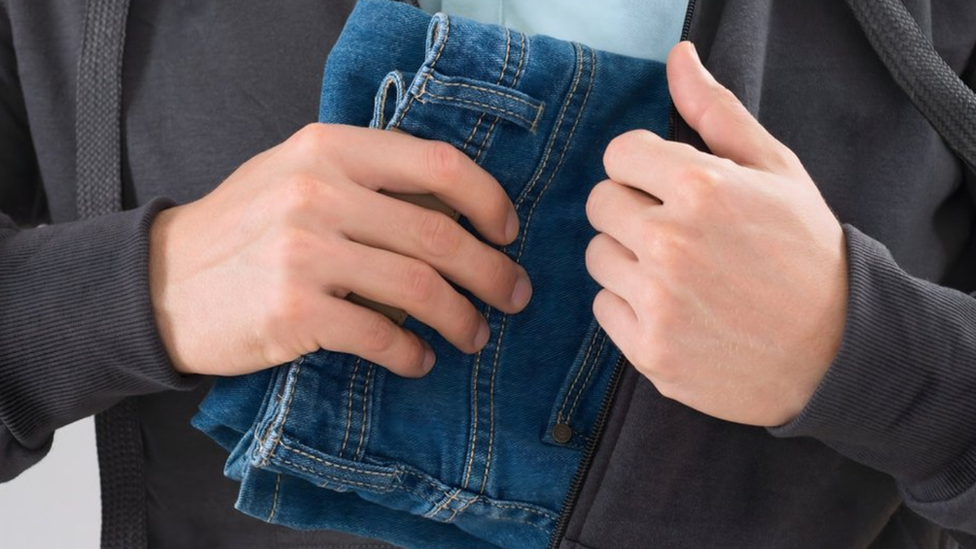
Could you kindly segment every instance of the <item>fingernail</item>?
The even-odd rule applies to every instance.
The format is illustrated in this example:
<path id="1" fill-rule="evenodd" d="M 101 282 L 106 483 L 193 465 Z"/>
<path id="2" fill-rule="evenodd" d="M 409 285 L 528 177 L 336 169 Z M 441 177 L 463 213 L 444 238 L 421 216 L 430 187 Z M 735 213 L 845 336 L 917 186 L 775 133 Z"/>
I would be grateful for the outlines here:
<path id="1" fill-rule="evenodd" d="M 517 236 L 518 232 L 519 222 L 518 217 L 514 210 L 509 214 L 506 225 L 505 233 L 506 237 L 509 242 L 513 241 Z"/>
<path id="2" fill-rule="evenodd" d="M 423 364 L 423 370 L 425 374 L 430 372 L 432 370 L 436 360 L 435 354 L 431 348 L 427 345 L 425 352 L 425 356 Z"/>
<path id="3" fill-rule="evenodd" d="M 698 54 L 697 49 L 694 43 L 690 41 L 687 42 L 690 48 L 690 51 L 693 57 L 700 62 L 700 58 Z"/>
<path id="4" fill-rule="evenodd" d="M 513 305 L 520 309 L 528 303 L 532 294 L 532 287 L 528 275 L 525 270 L 520 267 L 521 272 L 512 294 L 511 300 Z"/>
<path id="5" fill-rule="evenodd" d="M 487 343 L 489 339 L 490 335 L 490 331 L 488 326 L 486 322 L 482 322 L 479 328 L 474 341 L 475 348 L 479 350 L 483 348 Z"/>

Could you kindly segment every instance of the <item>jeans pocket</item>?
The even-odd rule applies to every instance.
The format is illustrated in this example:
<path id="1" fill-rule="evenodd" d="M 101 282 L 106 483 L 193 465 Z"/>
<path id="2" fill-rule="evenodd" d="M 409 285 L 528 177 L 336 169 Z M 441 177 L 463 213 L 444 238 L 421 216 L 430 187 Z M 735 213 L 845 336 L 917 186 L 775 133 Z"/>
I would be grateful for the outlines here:
<path id="1" fill-rule="evenodd" d="M 583 449 L 589 440 L 613 369 L 620 355 L 615 346 L 594 318 L 584 338 L 583 343 L 556 396 L 543 437 L 544 442 L 560 446 Z"/>

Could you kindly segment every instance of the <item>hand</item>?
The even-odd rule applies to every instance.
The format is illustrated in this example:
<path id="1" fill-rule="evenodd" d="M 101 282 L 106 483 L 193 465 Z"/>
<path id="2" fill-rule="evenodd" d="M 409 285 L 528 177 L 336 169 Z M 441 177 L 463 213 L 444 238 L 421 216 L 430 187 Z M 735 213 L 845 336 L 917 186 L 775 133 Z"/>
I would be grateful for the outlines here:
<path id="1" fill-rule="evenodd" d="M 731 92 L 719 85 L 703 67 L 691 43 L 681 43 L 671 51 L 667 69 L 672 98 L 679 113 L 701 136 L 714 154 L 701 153 L 690 146 L 664 140 L 646 131 L 629 132 L 612 141 L 603 160 L 609 177 L 592 191 L 586 207 L 590 221 L 600 233 L 590 244 L 586 258 L 589 272 L 603 288 L 592 305 L 597 319 L 635 367 L 665 395 L 713 417 L 745 424 L 775 426 L 791 421 L 809 401 L 839 348 L 846 312 L 847 286 L 845 245 L 842 228 L 795 154 L 765 131 Z"/>
<path id="2" fill-rule="evenodd" d="M 381 314 L 342 299 L 350 293 L 403 309 L 432 327 L 461 350 L 472 354 L 484 346 L 489 338 L 487 323 L 475 307 L 447 282 L 452 281 L 494 307 L 511 314 L 524 308 L 532 291 L 525 271 L 502 253 L 481 242 L 448 216 L 381 194 L 378 190 L 405 193 L 431 193 L 467 217 L 484 238 L 501 246 L 515 240 L 519 220 L 504 190 L 491 176 L 450 145 L 386 131 L 314 124 L 245 163 L 212 193 L 198 201 L 162 212 L 151 229 L 150 288 L 161 339 L 179 372 L 225 375 L 245 374 L 280 364 L 321 348 L 355 354 L 407 377 L 428 373 L 435 359 L 428 345 Z"/>

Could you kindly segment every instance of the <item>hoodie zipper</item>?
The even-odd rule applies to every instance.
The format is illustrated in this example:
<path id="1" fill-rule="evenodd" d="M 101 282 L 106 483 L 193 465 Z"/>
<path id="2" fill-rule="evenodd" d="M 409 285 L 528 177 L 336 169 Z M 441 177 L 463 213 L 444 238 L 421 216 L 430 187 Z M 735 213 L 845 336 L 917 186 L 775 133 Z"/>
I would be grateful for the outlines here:
<path id="1" fill-rule="evenodd" d="M 594 428 L 593 434 L 582 455 L 580 464 L 572 480 L 553 534 L 547 549 L 557 549 L 565 535 L 569 520 L 575 510 L 582 487 L 591 467 L 609 418 L 611 407 L 615 399 L 627 361 L 625 357 L 621 355 L 614 367 L 608 388 L 601 402 L 600 409 Z M 688 0 L 688 6 L 686 12 L 681 34 L 682 42 L 688 38 L 697 0 Z M 668 140 L 676 140 L 677 113 L 673 103 L 670 108 Z"/>

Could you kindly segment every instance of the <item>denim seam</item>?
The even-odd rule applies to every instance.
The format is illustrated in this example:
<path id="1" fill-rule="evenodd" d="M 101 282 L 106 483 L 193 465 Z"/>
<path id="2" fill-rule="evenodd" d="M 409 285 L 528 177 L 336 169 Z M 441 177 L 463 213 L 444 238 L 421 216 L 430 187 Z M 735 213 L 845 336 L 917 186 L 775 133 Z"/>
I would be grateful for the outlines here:
<path id="1" fill-rule="evenodd" d="M 502 314 L 501 326 L 496 341 L 495 355 L 493 360 L 489 394 L 489 436 L 487 457 L 479 494 L 483 494 L 487 486 L 488 477 L 493 456 L 494 410 L 494 383 L 497 372 L 497 365 L 507 326 L 508 315 Z M 578 84 L 582 71 L 581 51 L 577 45 L 577 54 L 578 62 L 576 84 Z M 534 202 L 526 223 L 526 229 L 536 206 L 546 190 L 544 190 Z M 519 259 L 524 248 L 528 230 L 523 230 L 519 250 Z M 561 154 L 563 159 L 576 127 L 575 123 Z M 565 105 L 569 105 L 576 92 L 575 84 Z M 558 166 L 546 184 L 547 189 L 558 170 Z M 465 489 L 470 478 L 466 475 Z M 561 127 L 561 122 L 554 131 L 558 132 Z M 473 464 L 473 455 L 468 467 Z M 585 104 L 585 99 L 580 111 Z M 481 354 L 479 352 L 479 362 Z M 579 118 L 578 112 L 577 123 Z"/>
<path id="2" fill-rule="evenodd" d="M 533 121 L 511 110 L 486 103 L 464 99 L 439 95 L 423 88 L 417 97 L 423 104 L 423 97 L 427 96 L 438 100 L 450 102 L 456 102 L 475 106 L 506 114 L 516 119 L 524 122 L 530 126 L 530 131 L 535 131 L 539 116 L 542 111 L 538 111 Z"/>
<path id="3" fill-rule="evenodd" d="M 576 118 L 560 154 L 559 159 L 546 184 L 540 192 L 529 211 L 523 230 L 527 233 L 536 207 L 541 201 L 541 200 L 559 172 L 565 160 L 566 155 L 579 124 L 588 101 L 595 79 L 595 56 L 590 49 L 590 77 L 587 89 L 580 107 L 576 114 Z M 527 238 L 522 240 L 516 263 L 520 259 L 524 251 Z M 580 57 L 582 57 L 582 47 L 576 43 Z"/>
<path id="4" fill-rule="evenodd" d="M 373 364 L 369 364 L 364 384 L 363 397 L 363 411 L 362 415 L 360 436 L 357 449 L 352 460 L 358 461 L 363 447 L 367 432 L 368 418 L 367 411 L 371 385 L 370 383 L 375 367 Z"/>
<path id="5" fill-rule="evenodd" d="M 486 505 L 491 507 L 510 508 L 495 504 L 488 500 L 482 500 L 482 496 L 478 495 L 471 498 L 460 507 L 456 509 L 452 509 L 452 514 L 441 522 L 451 523 L 456 519 L 457 515 L 463 512 L 475 503 L 481 501 Z M 549 528 L 534 523 L 527 520 L 502 515 L 497 517 L 497 519 L 527 525 L 541 530 L 545 532 L 549 532 Z M 546 520 L 553 521 L 558 519 L 533 509 L 522 507 L 516 507 L 520 510 L 534 514 L 541 517 Z M 433 519 L 433 516 L 427 518 Z"/>
<path id="6" fill-rule="evenodd" d="M 590 341 L 588 345 L 579 369 L 577 371 L 573 381 L 564 397 L 556 418 L 557 422 L 562 423 L 565 416 L 564 413 L 571 397 L 572 397 L 582 373 L 589 365 L 589 359 L 594 346 L 599 337 L 599 331 L 596 331 Z"/>
<path id="7" fill-rule="evenodd" d="M 558 515 L 542 510 L 532 508 L 514 503 L 493 502 L 482 495 L 476 495 L 470 499 L 470 501 L 458 509 L 458 513 L 462 512 L 475 503 L 479 502 L 485 505 L 502 509 L 514 509 L 535 515 L 548 520 L 558 520 Z M 453 489 L 449 491 L 441 491 L 440 496 L 435 501 L 431 496 L 410 488 L 400 486 L 395 489 L 401 489 L 413 494 L 425 501 L 432 504 L 436 501 L 439 508 L 445 503 L 444 498 L 448 498 L 447 504 L 452 500 L 457 499 L 456 495 L 452 497 L 452 494 L 458 491 L 458 489 Z M 430 511 L 422 515 L 426 518 L 433 518 L 441 509 L 436 512 Z M 505 518 L 511 520 L 521 522 L 516 519 Z M 450 519 L 443 522 L 450 522 Z"/>
<path id="8" fill-rule="evenodd" d="M 506 37 L 506 52 L 501 72 L 497 81 L 496 80 L 496 85 L 500 85 L 506 73 L 509 61 L 511 50 L 511 31 L 507 28 L 505 29 Z M 479 117 L 479 118 L 469 134 L 462 147 L 462 151 L 466 151 L 476 133 L 480 128 L 487 113 L 482 112 Z M 481 146 L 473 158 L 477 159 L 480 155 Z M 482 142 L 482 148 L 487 140 L 487 139 Z"/>
<path id="9" fill-rule="evenodd" d="M 313 455 L 291 446 L 283 441 L 280 446 L 284 449 L 320 463 L 329 467 L 347 471 L 357 474 L 364 474 L 382 477 L 395 477 L 396 473 L 389 472 L 387 473 L 383 472 L 371 471 L 361 469 L 344 465 Z"/>
<path id="10" fill-rule="evenodd" d="M 282 475 L 279 472 L 276 476 L 275 488 L 273 494 L 272 507 L 266 521 L 270 523 L 274 520 L 277 512 L 278 498 Z"/>
<path id="11" fill-rule="evenodd" d="M 462 513 L 482 497 L 480 494 L 471 498 L 459 507 L 452 509 L 452 514 L 444 521 L 449 523 L 453 522 L 457 517 L 458 515 Z"/>
<path id="12" fill-rule="evenodd" d="M 429 480 L 418 474 L 406 469 L 401 472 L 406 475 L 414 477 L 440 494 L 435 501 L 434 496 L 422 493 L 412 488 L 405 486 L 398 486 L 397 489 L 402 489 L 419 497 L 419 498 L 432 504 L 438 504 L 443 502 L 444 498 L 452 499 L 456 499 L 458 496 L 451 497 L 452 493 L 460 491 L 456 488 L 448 490 L 444 490 L 432 485 Z M 510 502 L 497 502 L 484 498 L 482 494 L 472 498 L 472 504 L 476 501 L 480 501 L 484 504 L 493 507 L 504 509 L 515 509 L 539 516 L 549 520 L 558 520 L 558 514 L 545 510 L 532 508 L 518 503 Z M 428 512 L 424 516 L 432 514 Z"/>
<path id="13" fill-rule="evenodd" d="M 299 359 L 295 365 L 295 377 L 291 392 L 280 420 L 278 420 L 278 427 L 275 435 L 275 439 L 272 447 L 262 460 L 262 467 L 266 467 L 268 463 L 275 455 L 276 450 L 282 439 L 284 427 L 290 413 L 292 404 L 294 400 L 294 396 L 297 391 L 300 374 L 305 357 L 304 356 Z"/>
<path id="14" fill-rule="evenodd" d="M 493 119 L 491 124 L 488 129 L 482 142 L 473 160 L 477 163 L 484 152 L 492 134 L 497 124 L 501 117 L 496 115 Z M 486 115 L 482 112 L 482 116 Z"/>
<path id="15" fill-rule="evenodd" d="M 441 498 L 440 502 L 423 516 L 428 519 L 433 519 L 439 512 L 459 495 L 461 491 L 461 488 L 456 488 L 444 494 L 447 497 Z"/>
<path id="16" fill-rule="evenodd" d="M 562 127 L 563 122 L 575 95 L 582 77 L 582 58 L 578 45 L 574 44 L 576 51 L 576 69 L 571 89 L 563 103 L 552 133 L 547 145 L 546 151 L 539 167 L 527 186 L 522 192 L 516 202 L 515 207 L 518 210 L 545 172 Z"/>
<path id="17" fill-rule="evenodd" d="M 352 371 L 347 391 L 348 391 L 347 408 L 347 419 L 345 432 L 342 444 L 337 457 L 342 458 L 346 447 L 351 430 L 353 411 L 352 413 L 353 398 L 353 394 L 355 382 L 362 359 L 361 358 L 357 358 Z"/>
<path id="18" fill-rule="evenodd" d="M 506 27 L 506 54 L 503 62 L 503 66 L 495 85 L 501 85 L 507 73 L 510 59 L 511 49 L 511 31 Z M 494 128 L 498 121 L 499 117 L 495 116 L 490 127 L 486 133 L 473 157 L 473 162 L 478 163 L 488 144 Z M 475 130 L 479 129 L 483 123 L 487 113 L 483 111 L 480 115 L 476 125 Z M 470 137 L 475 136 L 473 131 Z"/>
<path id="19" fill-rule="evenodd" d="M 501 325 L 497 339 L 490 380 L 489 397 L 489 435 L 487 456 L 481 486 L 479 490 L 479 495 L 484 494 L 486 489 L 493 457 L 494 427 L 494 397 L 495 383 L 500 355 L 504 337 L 507 327 L 507 321 L 510 315 L 502 314 Z M 527 233 L 523 231 L 522 241 L 524 241 Z M 525 53 L 524 50 L 522 60 Z"/>
<path id="20" fill-rule="evenodd" d="M 526 525 L 544 531 L 542 532 L 550 533 L 550 529 L 528 521 L 514 518 L 512 517 L 500 516 L 496 519 L 510 522 L 514 522 Z"/>
<path id="21" fill-rule="evenodd" d="M 466 88 L 484 92 L 502 97 L 511 101 L 521 103 L 538 112 L 544 108 L 544 104 L 536 104 L 509 93 L 483 86 L 479 86 L 463 82 L 450 82 L 440 79 L 436 76 L 432 75 L 429 81 L 445 86 L 452 86 Z M 428 95 L 431 92 L 427 91 Z"/>
<path id="22" fill-rule="evenodd" d="M 317 477 L 325 479 L 328 481 L 341 486 L 346 485 L 359 486 L 364 488 L 373 489 L 383 493 L 391 491 L 393 487 L 386 485 L 349 480 L 345 479 L 306 467 L 283 458 L 279 458 L 280 462 Z"/>
<path id="23" fill-rule="evenodd" d="M 524 61 L 528 54 L 526 38 L 524 33 L 519 33 L 520 39 L 520 51 L 519 60 L 515 75 L 512 84 L 512 88 L 516 87 L 520 81 Z M 496 126 L 501 117 L 495 116 L 491 124 L 479 150 L 474 159 L 475 163 L 479 160 L 484 151 L 487 144 L 490 140 Z"/>
<path id="24" fill-rule="evenodd" d="M 502 323 L 497 341 L 490 380 L 489 399 L 489 436 L 487 457 L 480 490 L 479 495 L 484 493 L 486 488 L 493 456 L 494 418 L 494 393 L 498 362 L 500 355 L 503 339 L 507 326 L 507 321 L 510 315 L 502 314 Z"/>
<path id="25" fill-rule="evenodd" d="M 274 421 L 270 420 L 267 425 L 262 436 L 259 436 L 256 428 L 253 437 L 257 445 L 256 451 L 260 451 L 265 445 L 269 437 L 271 436 L 274 425 Z M 275 398 L 278 402 L 277 407 L 282 406 L 282 400 L 280 395 L 276 389 L 275 391 Z M 274 375 L 280 375 L 277 371 Z M 277 383 L 274 384 L 276 387 Z"/>
<path id="26" fill-rule="evenodd" d="M 574 398 L 573 403 L 566 417 L 566 423 L 570 422 L 580 401 L 580 397 L 589 385 L 594 373 L 598 368 L 599 363 L 602 358 L 607 339 L 606 335 L 604 333 L 601 342 L 585 380 Z M 602 332 L 601 329 L 598 333 Z"/>
<path id="27" fill-rule="evenodd" d="M 473 386 L 474 401 L 473 406 L 474 414 L 473 431 L 467 468 L 463 482 L 463 487 L 466 489 L 470 480 L 471 469 L 473 465 L 475 445 L 477 434 L 478 417 L 477 394 L 477 381 L 480 370 L 480 363 L 483 352 L 483 349 L 478 352 L 476 362 L 472 386 Z M 520 38 L 519 55 L 519 59 L 515 74 L 513 78 L 512 87 L 517 86 L 523 74 L 524 62 L 528 54 L 528 43 L 524 33 L 519 33 Z M 500 117 L 496 116 L 491 125 L 474 159 L 477 162 L 484 150 Z M 489 317 L 491 313 L 491 308 L 486 306 L 486 317 Z"/>
<path id="28" fill-rule="evenodd" d="M 442 55 L 450 35 L 450 17 L 444 18 L 445 30 L 444 38 L 441 43 L 435 58 L 431 61 L 428 72 L 420 89 L 425 89 L 427 80 L 430 78 L 435 66 L 436 66 Z M 400 115 L 393 127 L 393 129 L 399 128 L 400 124 L 406 116 L 418 96 L 410 94 L 410 98 L 405 106 L 403 111 Z"/>
<path id="29" fill-rule="evenodd" d="M 467 137 L 462 145 L 461 150 L 466 153 L 468 148 L 476 133 L 479 130 L 484 118 L 486 115 L 483 111 L 479 117 L 476 123 L 472 128 Z M 472 157 L 476 157 L 476 155 Z"/>
<path id="30" fill-rule="evenodd" d="M 540 516 L 547 519 L 554 520 L 558 520 L 558 515 L 521 505 L 513 503 L 507 503 L 493 502 L 489 500 L 484 503 L 490 506 L 505 509 L 515 509 Z"/>
<path id="31" fill-rule="evenodd" d="M 475 364 L 472 375 L 472 429 L 468 452 L 466 469 L 464 477 L 462 481 L 462 488 L 467 489 L 470 479 L 470 475 L 473 465 L 479 421 L 478 412 L 478 397 L 477 382 L 479 377 L 481 360 L 484 347 L 478 353 L 475 360 Z M 486 323 L 490 324 L 491 308 L 486 305 Z"/>

